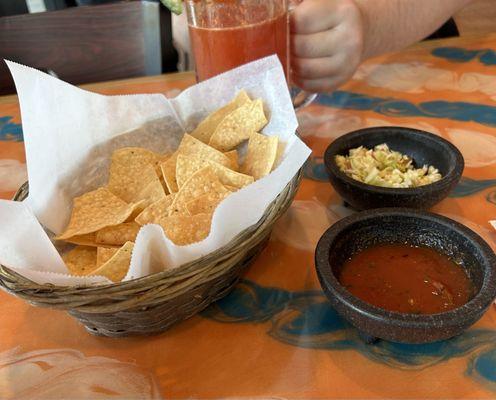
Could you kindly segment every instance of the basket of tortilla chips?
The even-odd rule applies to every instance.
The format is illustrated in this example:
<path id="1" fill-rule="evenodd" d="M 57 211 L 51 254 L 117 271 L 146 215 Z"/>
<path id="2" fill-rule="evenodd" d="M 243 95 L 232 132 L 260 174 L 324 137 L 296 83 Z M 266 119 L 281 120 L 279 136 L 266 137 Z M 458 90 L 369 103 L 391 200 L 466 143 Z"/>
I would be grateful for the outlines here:
<path id="1" fill-rule="evenodd" d="M 184 134 L 176 150 L 165 154 L 138 147 L 122 147 L 112 153 L 107 184 L 74 198 L 70 220 L 64 231 L 52 239 L 61 249 L 62 258 L 71 274 L 77 276 L 103 276 L 113 283 L 84 286 L 61 286 L 35 283 L 13 270 L 4 266 L 0 266 L 0 284 L 8 291 L 36 305 L 66 310 L 85 325 L 88 331 L 95 334 L 115 337 L 133 334 L 149 334 L 163 331 L 175 323 L 195 314 L 226 294 L 234 285 L 243 271 L 265 247 L 275 222 L 289 206 L 298 188 L 300 173 L 296 175 L 268 207 L 258 222 L 242 231 L 219 249 L 176 268 L 168 269 L 135 279 L 123 280 L 129 272 L 133 249 L 139 231 L 150 224 L 158 225 L 168 239 L 177 246 L 186 246 L 203 241 L 210 233 L 213 214 L 221 202 L 243 189 L 270 174 L 278 164 L 283 148 L 277 136 L 267 136 L 259 132 L 268 122 L 261 99 L 250 99 L 245 91 L 240 91 L 233 101 L 208 116 L 193 131 Z M 16 194 L 15 200 L 20 201 L 28 196 L 27 183 Z"/>

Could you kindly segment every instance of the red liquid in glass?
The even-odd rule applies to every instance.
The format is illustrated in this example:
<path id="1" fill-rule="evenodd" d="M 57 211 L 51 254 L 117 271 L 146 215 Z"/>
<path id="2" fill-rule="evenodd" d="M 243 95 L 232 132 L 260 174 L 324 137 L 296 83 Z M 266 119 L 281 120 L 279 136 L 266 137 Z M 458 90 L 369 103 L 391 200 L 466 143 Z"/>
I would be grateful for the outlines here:
<path id="1" fill-rule="evenodd" d="M 201 81 L 251 61 L 277 53 L 287 77 L 288 57 L 288 22 L 287 13 L 283 13 L 279 16 L 259 23 L 226 28 L 206 28 L 189 26 L 190 37 L 195 57 L 197 78 Z"/>

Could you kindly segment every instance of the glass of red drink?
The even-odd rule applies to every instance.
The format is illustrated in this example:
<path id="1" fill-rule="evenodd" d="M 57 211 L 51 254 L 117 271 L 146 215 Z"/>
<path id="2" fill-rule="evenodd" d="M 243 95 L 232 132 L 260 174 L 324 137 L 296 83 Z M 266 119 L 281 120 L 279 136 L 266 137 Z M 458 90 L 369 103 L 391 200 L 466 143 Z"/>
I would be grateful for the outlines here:
<path id="1" fill-rule="evenodd" d="M 190 38 L 195 59 L 197 80 L 201 81 L 251 61 L 277 53 L 289 82 L 289 4 L 292 0 L 185 0 L 187 12 Z M 312 101 L 315 95 L 300 92 L 294 102 L 296 107 L 300 107 Z"/>

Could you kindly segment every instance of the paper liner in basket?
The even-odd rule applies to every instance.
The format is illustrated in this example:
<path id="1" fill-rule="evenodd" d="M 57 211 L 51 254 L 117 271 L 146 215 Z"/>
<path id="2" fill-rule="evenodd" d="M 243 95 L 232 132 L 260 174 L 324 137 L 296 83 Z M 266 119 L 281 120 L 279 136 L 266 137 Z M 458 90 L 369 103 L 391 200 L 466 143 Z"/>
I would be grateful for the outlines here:
<path id="1" fill-rule="evenodd" d="M 248 64 L 191 87 L 175 98 L 170 100 L 160 94 L 105 96 L 85 91 L 34 69 L 11 62 L 7 62 L 15 81 L 21 108 L 30 190 L 29 198 L 22 205 L 7 201 L 0 201 L 0 215 L 9 215 L 8 221 L 0 225 L 0 263 L 39 283 L 52 283 L 62 285 L 109 283 L 105 277 L 78 277 L 67 275 L 68 270 L 40 225 L 56 234 L 61 233 L 69 221 L 73 198 L 105 184 L 108 178 L 110 157 L 113 151 L 124 146 L 144 147 L 157 152 L 174 151 L 185 131 L 190 132 L 208 114 L 229 102 L 243 88 L 253 98 L 262 98 L 270 123 L 262 130 L 265 135 L 277 135 L 286 145 L 282 161 L 271 174 L 227 197 L 215 210 L 209 236 L 201 242 L 185 246 L 177 246 L 168 239 L 159 225 L 147 225 L 142 227 L 136 239 L 129 270 L 124 281 L 179 266 L 199 258 L 225 245 L 243 230 L 259 221 L 268 206 L 293 178 L 310 154 L 310 150 L 296 135 L 297 122 L 282 68 L 275 55 Z"/>

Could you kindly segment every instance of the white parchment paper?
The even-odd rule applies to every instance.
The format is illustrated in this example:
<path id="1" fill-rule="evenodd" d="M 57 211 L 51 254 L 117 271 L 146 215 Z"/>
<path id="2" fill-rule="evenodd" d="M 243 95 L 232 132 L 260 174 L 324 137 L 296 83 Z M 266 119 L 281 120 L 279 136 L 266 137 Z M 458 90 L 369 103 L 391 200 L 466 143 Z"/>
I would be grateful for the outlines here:
<path id="1" fill-rule="evenodd" d="M 310 150 L 296 135 L 297 122 L 282 68 L 275 55 L 243 66 L 191 87 L 172 100 L 160 94 L 105 96 L 83 90 L 34 69 L 11 62 L 6 62 L 14 78 L 20 102 L 30 190 L 29 198 L 24 202 L 0 201 L 0 263 L 39 283 L 51 283 L 61 285 L 79 285 L 109 283 L 105 277 L 78 277 L 67 275 L 68 271 L 45 230 L 57 234 L 63 231 L 70 217 L 73 198 L 107 183 L 110 157 L 114 150 L 126 146 L 139 146 L 158 152 L 173 151 L 178 145 L 185 131 L 190 132 L 208 114 L 229 102 L 243 88 L 253 98 L 262 98 L 270 121 L 263 131 L 266 135 L 277 135 L 286 145 L 282 161 L 272 173 L 226 198 L 215 211 L 210 234 L 204 241 L 186 246 L 177 246 L 168 239 L 158 225 L 147 225 L 141 229 L 136 240 L 129 271 L 124 281 L 167 269 L 174 268 L 203 256 L 225 245 L 236 235 L 259 220 L 268 206 L 294 176 L 310 154 Z"/>

